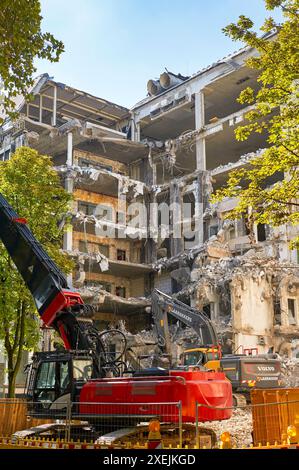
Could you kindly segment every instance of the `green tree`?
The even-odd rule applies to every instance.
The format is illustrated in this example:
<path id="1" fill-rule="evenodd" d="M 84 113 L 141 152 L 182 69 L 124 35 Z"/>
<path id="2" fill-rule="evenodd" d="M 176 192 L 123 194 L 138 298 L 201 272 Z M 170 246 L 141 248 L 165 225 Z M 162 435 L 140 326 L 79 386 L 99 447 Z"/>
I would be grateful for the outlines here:
<path id="1" fill-rule="evenodd" d="M 34 63 L 35 58 L 41 58 L 46 59 L 52 62 L 57 62 L 64 49 L 63 43 L 55 38 L 48 32 L 43 33 L 41 30 L 41 23 L 42 19 L 41 12 L 40 0 L 0 0 L 0 82 L 2 82 L 2 97 L 4 109 L 12 117 L 16 117 L 14 99 L 18 95 L 23 95 L 28 100 L 30 97 L 27 90 L 34 84 L 33 75 L 36 70 Z"/>
<path id="2" fill-rule="evenodd" d="M 284 224 L 297 225 L 299 221 L 299 201 L 298 194 L 299 180 L 298 176 L 299 154 L 298 150 L 299 132 L 299 0 L 265 0 L 266 8 L 271 11 L 276 7 L 280 8 L 284 17 L 283 24 L 278 24 L 270 17 L 265 20 L 261 30 L 265 34 L 259 35 L 252 29 L 254 24 L 248 17 L 240 16 L 237 24 L 229 24 L 223 32 L 234 40 L 241 40 L 247 45 L 257 50 L 258 56 L 251 57 L 246 62 L 247 66 L 257 70 L 260 87 L 256 92 L 250 86 L 241 92 L 238 101 L 243 104 L 254 105 L 254 109 L 246 114 L 247 121 L 244 126 L 238 127 L 235 132 L 237 140 L 244 141 L 253 133 L 266 133 L 269 148 L 250 161 L 249 167 L 230 172 L 227 184 L 216 192 L 212 199 L 214 203 L 226 197 L 236 197 L 238 201 L 237 207 L 226 216 L 230 218 L 239 218 L 250 210 L 250 227 L 254 223 L 266 223 L 275 227 Z M 292 240 L 292 246 L 299 245 L 299 238 Z M 285 179 L 278 181 L 277 175 L 285 175 Z M 268 184 L 276 180 L 275 184 Z"/>
<path id="3" fill-rule="evenodd" d="M 37 239 L 45 248 L 52 258 L 64 272 L 69 273 L 72 268 L 72 262 L 61 250 L 63 229 L 58 225 L 67 211 L 71 196 L 61 186 L 58 174 L 54 169 L 49 157 L 40 155 L 34 150 L 23 146 L 17 150 L 10 160 L 0 163 L 0 191 L 19 215 L 27 219 L 29 227 Z M 3 342 L 8 361 L 9 397 L 14 397 L 16 377 L 20 367 L 22 350 L 33 350 L 38 344 L 40 320 L 31 296 L 2 243 L 0 243 L 0 338 Z"/>

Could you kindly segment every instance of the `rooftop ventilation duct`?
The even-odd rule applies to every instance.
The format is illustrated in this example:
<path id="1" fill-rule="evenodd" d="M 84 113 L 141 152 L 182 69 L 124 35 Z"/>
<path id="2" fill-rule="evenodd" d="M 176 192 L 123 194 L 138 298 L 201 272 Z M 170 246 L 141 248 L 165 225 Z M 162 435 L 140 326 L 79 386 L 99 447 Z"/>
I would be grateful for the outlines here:
<path id="1" fill-rule="evenodd" d="M 147 90 L 150 96 L 154 96 L 160 94 L 163 90 L 159 81 L 157 80 L 152 80 L 152 79 L 147 82 Z"/>
<path id="2" fill-rule="evenodd" d="M 187 79 L 189 77 L 184 77 L 181 75 L 176 75 L 170 72 L 166 71 L 160 75 L 160 85 L 165 89 L 173 87 L 181 83 Z"/>

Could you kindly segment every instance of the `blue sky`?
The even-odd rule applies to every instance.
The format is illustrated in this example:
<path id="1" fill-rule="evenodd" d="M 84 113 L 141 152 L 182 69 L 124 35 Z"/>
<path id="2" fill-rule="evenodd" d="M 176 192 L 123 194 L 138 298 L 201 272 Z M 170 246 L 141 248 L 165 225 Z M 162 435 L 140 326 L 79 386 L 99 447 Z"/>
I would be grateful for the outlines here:
<path id="1" fill-rule="evenodd" d="M 82 0 L 41 0 L 43 20 L 42 27 L 64 42 L 65 51 L 56 65 L 42 60 L 36 62 L 37 74 L 48 72 L 54 79 L 125 106 L 129 107 L 146 96 L 146 84 L 148 79 L 157 78 L 166 67 L 171 71 L 185 75 L 190 75 L 205 66 L 238 49 L 242 45 L 233 42 L 222 33 L 221 29 L 229 23 L 236 20 L 241 13 L 251 17 L 258 27 L 269 12 L 265 10 L 263 0 Z"/>

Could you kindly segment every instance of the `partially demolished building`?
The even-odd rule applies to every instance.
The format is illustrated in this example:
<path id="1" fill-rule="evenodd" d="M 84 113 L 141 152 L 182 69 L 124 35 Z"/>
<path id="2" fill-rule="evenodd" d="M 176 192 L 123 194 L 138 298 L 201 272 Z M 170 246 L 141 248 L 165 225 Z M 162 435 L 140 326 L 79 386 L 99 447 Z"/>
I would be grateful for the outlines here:
<path id="1" fill-rule="evenodd" d="M 179 204 L 182 208 L 179 217 L 175 214 L 171 237 L 157 240 L 154 247 L 157 260 L 154 267 L 159 271 L 155 276 L 155 286 L 205 311 L 216 324 L 225 352 L 274 352 L 291 357 L 299 357 L 298 251 L 289 249 L 289 243 L 299 230 L 295 227 L 281 227 L 275 230 L 265 225 L 255 226 L 250 232 L 245 219 L 236 221 L 225 219 L 225 213 L 237 205 L 235 200 L 224 200 L 215 206 L 209 202 L 211 192 L 225 183 L 230 169 L 248 166 L 252 157 L 263 151 L 268 145 L 265 134 L 256 134 L 241 143 L 235 140 L 234 131 L 250 108 L 242 106 L 236 100 L 241 90 L 248 86 L 257 89 L 256 73 L 244 64 L 245 59 L 256 52 L 245 48 L 223 59 L 190 77 L 184 77 L 167 72 L 161 74 L 159 81 L 149 80 L 148 85 L 149 96 L 132 109 L 137 136 L 136 140 L 164 141 L 163 150 L 151 158 L 153 197 L 160 203 L 167 201 L 171 204 Z M 187 228 L 179 238 L 173 235 L 177 224 Z"/>
<path id="2" fill-rule="evenodd" d="M 95 316 L 101 328 L 124 320 L 127 329 L 134 333 L 151 327 L 150 294 L 155 287 L 205 311 L 217 326 L 225 352 L 272 351 L 291 357 L 299 357 L 299 275 L 297 251 L 288 247 L 297 230 L 293 227 L 272 228 L 264 225 L 254 226 L 254 233 L 249 231 L 245 220 L 228 220 L 223 217 L 237 202 L 226 199 L 216 206 L 210 203 L 211 192 L 225 182 L 231 169 L 248 165 L 252 157 L 267 147 L 266 135 L 257 134 L 242 143 L 235 140 L 234 131 L 249 110 L 235 100 L 246 86 L 257 87 L 255 72 L 244 65 L 245 59 L 256 52 L 244 48 L 189 77 L 163 72 L 158 80 L 149 80 L 147 97 L 130 110 L 57 82 L 45 74 L 38 78 L 32 91 L 34 98 L 31 102 L 22 101 L 19 105 L 19 119 L 15 122 L 6 121 L 0 131 L 0 159 L 7 159 L 17 146 L 27 145 L 51 156 L 66 189 L 74 194 L 74 201 L 68 215 L 63 247 L 75 260 L 76 268 L 70 281 L 96 309 Z"/>

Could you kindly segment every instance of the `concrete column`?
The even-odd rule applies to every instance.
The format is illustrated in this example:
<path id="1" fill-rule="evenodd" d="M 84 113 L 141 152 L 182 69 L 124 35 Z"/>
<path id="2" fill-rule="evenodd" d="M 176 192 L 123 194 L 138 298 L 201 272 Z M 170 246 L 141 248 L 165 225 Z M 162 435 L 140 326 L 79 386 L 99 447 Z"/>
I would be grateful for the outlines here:
<path id="1" fill-rule="evenodd" d="M 149 273 L 144 276 L 144 282 L 145 296 L 147 297 L 151 295 L 152 291 L 154 288 L 154 273 Z"/>
<path id="2" fill-rule="evenodd" d="M 123 187 L 121 180 L 118 180 L 118 204 L 117 211 L 121 214 L 122 214 L 123 219 L 121 218 L 119 219 L 118 224 L 122 226 L 122 225 L 126 227 L 127 225 L 127 204 L 126 195 L 127 194 L 122 191 Z M 126 239 L 126 233 L 125 228 L 122 228 L 117 230 L 116 236 L 117 238 Z"/>
<path id="3" fill-rule="evenodd" d="M 136 141 L 140 142 L 140 124 L 139 121 L 136 125 Z"/>
<path id="4" fill-rule="evenodd" d="M 151 224 L 151 217 L 157 217 L 156 211 L 151 208 L 151 204 L 156 204 L 156 199 L 155 194 L 151 193 L 149 194 L 145 194 L 144 199 L 144 203 L 146 204 L 147 216 L 147 238 L 144 244 L 144 255 L 143 255 L 145 263 L 151 264 L 157 260 L 157 244 L 154 238 L 152 238 L 150 230 Z"/>
<path id="5" fill-rule="evenodd" d="M 67 163 L 66 161 L 67 166 L 72 166 L 73 164 L 73 136 L 72 132 L 68 132 L 67 135 Z"/>
<path id="6" fill-rule="evenodd" d="M 157 165 L 155 164 L 153 164 L 153 185 L 157 185 Z"/>
<path id="7" fill-rule="evenodd" d="M 173 180 L 170 185 L 170 199 L 171 219 L 170 223 L 171 227 L 171 238 L 170 249 L 172 258 L 178 254 L 183 251 L 184 246 L 184 242 L 182 232 L 182 199 L 180 189 L 177 181 Z"/>
<path id="8" fill-rule="evenodd" d="M 204 95 L 202 91 L 195 94 L 195 130 L 201 129 L 205 125 L 204 110 Z M 206 156 L 205 139 L 199 135 L 196 139 L 196 166 L 198 170 L 206 170 Z"/>
<path id="9" fill-rule="evenodd" d="M 43 97 L 44 96 L 40 95 L 39 106 L 39 122 L 43 123 L 42 122 L 42 109 Z"/>
<path id="10" fill-rule="evenodd" d="M 140 122 L 138 121 L 136 121 L 134 114 L 131 114 L 130 124 L 131 126 L 131 140 L 137 142 L 141 141 L 140 140 Z"/>
<path id="11" fill-rule="evenodd" d="M 219 299 L 215 299 L 215 301 L 211 303 L 211 307 L 213 307 L 213 311 L 211 311 L 211 320 L 217 322 L 219 319 L 220 314 L 220 310 Z"/>
<path id="12" fill-rule="evenodd" d="M 57 105 L 57 88 L 55 85 L 54 89 L 53 100 L 53 107 L 52 122 L 52 126 L 56 127 L 56 123 Z"/>
<path id="13" fill-rule="evenodd" d="M 68 225 L 63 237 L 63 249 L 68 251 L 72 251 L 73 247 L 73 227 L 70 225 Z M 65 190 L 69 193 L 73 193 L 73 184 L 74 186 L 73 178 L 67 177 L 66 176 L 65 183 Z M 72 274 L 68 274 L 67 279 L 67 280 L 69 287 L 72 287 Z"/>
<path id="14" fill-rule="evenodd" d="M 150 164 L 148 159 L 145 159 L 144 161 L 143 168 L 144 180 L 145 184 L 149 186 L 158 184 L 157 183 L 157 173 L 156 164 L 153 163 L 152 166 Z"/>
<path id="15" fill-rule="evenodd" d="M 133 115 L 130 121 L 131 129 L 131 139 L 132 141 L 136 141 L 137 140 L 136 131 L 136 126 L 135 121 Z"/>
<path id="16" fill-rule="evenodd" d="M 196 237 L 195 244 L 198 245 L 202 245 L 203 243 L 204 238 L 203 227 L 203 210 L 204 212 L 203 203 L 203 175 L 201 172 L 197 177 L 195 181 L 194 198 L 195 196 L 195 216 L 196 228 L 195 239 Z"/>

